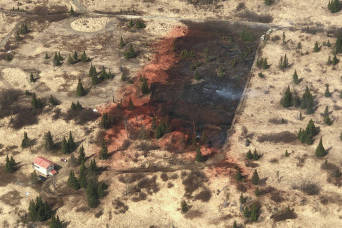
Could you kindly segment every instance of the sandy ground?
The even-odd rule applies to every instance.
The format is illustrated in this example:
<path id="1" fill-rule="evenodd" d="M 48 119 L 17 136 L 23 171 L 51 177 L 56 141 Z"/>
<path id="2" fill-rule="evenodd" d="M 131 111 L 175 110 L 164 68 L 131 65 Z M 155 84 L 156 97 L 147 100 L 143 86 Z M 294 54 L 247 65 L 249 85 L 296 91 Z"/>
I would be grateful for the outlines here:
<path id="1" fill-rule="evenodd" d="M 319 53 L 311 53 L 315 42 L 329 41 L 333 44 L 335 40 L 319 33 L 315 35 L 294 31 L 284 30 L 288 44 L 284 47 L 281 41 L 268 41 L 262 51 L 262 56 L 268 58 L 271 68 L 262 72 L 266 75 L 264 80 L 256 75 L 261 71 L 254 66 L 252 70 L 253 76 L 246 94 L 246 99 L 229 140 L 229 148 L 224 152 L 228 160 L 233 161 L 244 166 L 245 154 L 249 149 L 256 149 L 264 155 L 257 163 L 259 175 L 267 178 L 266 184 L 282 191 L 285 199 L 280 205 L 272 201 L 266 196 L 260 198 L 263 204 L 261 216 L 258 223 L 245 225 L 248 227 L 339 227 L 341 223 L 341 189 L 327 182 L 327 174 L 319 168 L 324 160 L 315 158 L 314 153 L 319 137 L 323 137 L 324 147 L 330 148 L 327 159 L 340 167 L 342 163 L 340 134 L 342 101 L 339 95 L 342 86 L 340 72 L 341 62 L 334 68 L 325 64 L 332 50 L 324 46 Z M 0 59 L 0 89 L 11 88 L 34 91 L 41 97 L 46 97 L 52 94 L 63 102 L 58 108 L 65 112 L 72 102 L 80 101 L 83 106 L 93 108 L 103 107 L 122 98 L 121 90 L 128 85 L 120 80 L 120 67 L 124 66 L 129 69 L 129 77 L 134 77 L 153 57 L 153 52 L 148 45 L 163 37 L 174 27 L 184 25 L 177 19 L 237 18 L 237 1 L 226 1 L 208 9 L 196 8 L 185 1 L 122 1 L 118 2 L 106 1 L 39 1 L 22 1 L 21 9 L 32 10 L 38 5 L 76 7 L 79 3 L 91 13 L 95 10 L 116 12 L 133 10 L 145 12 L 147 26 L 143 32 L 139 33 L 128 31 L 122 21 L 114 17 L 69 18 L 56 22 L 35 23 L 29 37 L 19 42 L 19 46 L 15 51 L 15 57 L 10 63 Z M 86 206 L 81 194 L 76 194 L 63 198 L 65 204 L 56 212 L 62 220 L 70 222 L 69 227 L 149 227 L 153 225 L 162 227 L 230 227 L 234 220 L 244 223 L 240 212 L 239 198 L 240 194 L 225 170 L 205 168 L 204 172 L 212 178 L 205 184 L 213 193 L 209 202 L 191 201 L 192 208 L 185 216 L 179 211 L 184 192 L 180 171 L 171 172 L 169 175 L 176 173 L 179 177 L 171 182 L 175 185 L 170 188 L 160 178 L 161 172 L 155 172 L 160 190 L 143 201 L 135 202 L 123 195 L 127 186 L 118 181 L 117 175 L 109 171 L 100 176 L 100 179 L 110 182 L 109 193 L 97 209 L 83 211 L 82 207 Z M 28 179 L 32 170 L 31 163 L 35 156 L 44 155 L 61 166 L 65 173 L 70 169 L 59 159 L 67 156 L 58 154 L 47 154 L 42 146 L 44 133 L 50 129 L 56 141 L 60 141 L 71 129 L 76 141 L 82 141 L 87 157 L 95 153 L 100 149 L 92 143 L 97 133 L 99 120 L 90 123 L 85 127 L 61 119 L 55 120 L 51 118 L 52 112 L 39 115 L 39 123 L 15 131 L 9 127 L 9 117 L 0 120 L 1 165 L 8 153 L 23 165 L 16 175 L 15 182 L 0 186 L 0 227 L 24 227 L 19 222 L 20 216 L 26 211 L 30 200 L 40 193 L 30 186 Z M 291 0 L 278 1 L 271 7 L 264 6 L 262 1 L 243 1 L 247 9 L 260 14 L 270 14 L 274 19 L 272 23 L 284 26 L 314 25 L 323 24 L 325 28 L 341 25 L 342 12 L 332 15 L 326 8 L 327 1 L 309 0 L 302 3 Z M 75 50 L 80 52 L 85 50 L 98 70 L 104 66 L 116 75 L 115 80 L 95 86 L 86 97 L 79 98 L 74 94 L 78 78 L 82 79 L 85 87 L 90 87 L 91 83 L 87 73 L 91 63 L 78 63 L 72 66 L 65 64 L 60 67 L 53 67 L 51 59 L 44 60 L 45 53 L 51 56 L 58 50 L 65 57 Z M 304 120 L 298 120 L 299 109 L 285 109 L 280 106 L 279 101 L 284 90 L 288 85 L 301 95 L 307 85 L 312 89 L 318 103 L 318 110 L 312 115 L 304 115 Z M 258 136 L 285 131 L 296 133 L 300 128 L 304 128 L 311 118 L 321 130 L 312 146 L 303 145 L 297 141 L 286 144 L 282 143 L 258 142 Z M 115 154 L 114 159 L 127 158 L 117 165 L 123 167 L 147 166 L 151 163 L 168 164 L 160 157 L 169 156 L 170 152 L 157 150 L 153 151 L 150 158 L 145 159 L 135 147 L 139 142 L 133 142 L 125 153 Z M 121 36 L 140 49 L 142 54 L 135 60 L 127 61 L 123 59 L 122 51 L 117 48 Z M 288 207 L 295 208 L 298 218 L 275 223 L 270 217 L 277 209 Z M 9 17 L 1 12 L 0 21 L 0 40 L 12 30 L 20 17 Z M 321 187 L 320 195 L 308 196 L 293 187 L 305 181 L 312 181 Z M 37 144 L 32 149 L 20 149 L 20 143 L 25 130 L 31 139 L 37 139 Z M 124 199 L 129 208 L 125 214 L 115 214 L 113 203 L 116 198 Z M 280 56 L 286 53 L 293 66 L 284 72 L 277 68 Z M 330 126 L 324 125 L 321 114 L 324 110 L 325 106 L 329 106 L 334 123 Z M 243 127 L 254 134 L 248 149 L 242 136 Z M 17 1 L 0 0 L 0 8 L 11 9 L 17 6 Z M 295 69 L 303 80 L 299 85 L 292 84 L 292 75 Z M 39 73 L 40 79 L 34 84 L 29 82 L 30 72 Z M 271 118 L 286 119 L 288 124 L 276 125 L 269 122 Z M 57 186 L 63 189 L 66 179 L 65 174 L 57 177 Z M 329 83 L 332 97 L 328 98 L 324 97 L 325 83 Z M 15 191 L 15 205 L 3 199 Z M 329 203 L 325 205 L 320 203 L 321 197 L 329 197 Z M 300 40 L 304 48 L 298 53 L 295 49 Z M 130 159 L 138 153 L 139 163 L 134 163 Z M 307 154 L 303 167 L 296 165 Z M 281 37 L 283 30 L 271 33 Z M 251 188 L 248 193 L 252 198 L 256 198 Z M 290 157 L 284 157 L 285 149 L 290 152 Z M 247 173 L 251 173 L 254 169 L 244 167 Z M 103 212 L 98 218 L 93 215 Z M 228 203 L 227 207 L 223 207 L 224 201 Z M 226 189 L 218 194 L 217 190 Z"/>

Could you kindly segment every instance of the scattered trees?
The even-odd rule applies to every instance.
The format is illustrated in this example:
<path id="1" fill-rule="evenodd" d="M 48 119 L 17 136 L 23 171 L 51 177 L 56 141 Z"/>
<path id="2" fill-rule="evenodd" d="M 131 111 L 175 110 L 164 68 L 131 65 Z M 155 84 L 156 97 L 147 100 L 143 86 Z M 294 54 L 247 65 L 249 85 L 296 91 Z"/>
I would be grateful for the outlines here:
<path id="1" fill-rule="evenodd" d="M 313 143 L 313 137 L 317 135 L 319 132 L 319 130 L 315 125 L 312 119 L 311 119 L 307 125 L 306 129 L 304 130 L 300 129 L 298 135 L 298 139 L 303 143 L 310 145 Z"/>
<path id="2" fill-rule="evenodd" d="M 279 64 L 279 68 L 284 71 L 285 69 L 289 67 L 288 59 L 286 53 L 283 58 L 283 56 L 281 56 Z"/>
<path id="3" fill-rule="evenodd" d="M 87 56 L 85 51 L 83 51 L 83 52 L 80 59 L 82 63 L 83 62 L 88 62 L 92 60 Z"/>
<path id="4" fill-rule="evenodd" d="M 248 151 L 246 155 L 247 159 L 252 160 L 259 160 L 262 156 L 262 154 L 259 154 L 256 150 L 255 148 L 253 154 L 250 149 L 249 151 Z"/>
<path id="5" fill-rule="evenodd" d="M 321 136 L 320 141 L 316 149 L 315 153 L 317 157 L 325 157 L 323 156 L 327 155 L 328 152 L 326 151 L 322 143 L 322 138 Z"/>
<path id="6" fill-rule="evenodd" d="M 76 190 L 78 190 L 80 187 L 80 185 L 76 177 L 75 176 L 74 171 L 70 171 L 68 180 L 67 184 L 68 182 L 68 186 Z"/>
<path id="7" fill-rule="evenodd" d="M 40 198 L 42 197 L 37 197 L 36 200 L 31 200 L 29 206 L 29 210 L 28 215 L 30 220 L 33 221 L 44 221 L 50 218 L 52 214 L 52 211 L 49 205 Z"/>
<path id="8" fill-rule="evenodd" d="M 329 0 L 328 6 L 328 10 L 329 9 L 331 13 L 335 13 L 339 12 L 342 8 L 342 5 L 340 1 L 338 0 Z"/>
<path id="9" fill-rule="evenodd" d="M 271 66 L 267 63 L 267 58 L 264 58 L 262 57 L 257 59 L 257 63 L 256 63 L 258 68 L 261 69 L 267 69 Z"/>
<path id="10" fill-rule="evenodd" d="M 5 171 L 9 173 L 12 173 L 16 171 L 17 167 L 17 165 L 12 155 L 9 159 L 8 154 L 6 157 Z"/>

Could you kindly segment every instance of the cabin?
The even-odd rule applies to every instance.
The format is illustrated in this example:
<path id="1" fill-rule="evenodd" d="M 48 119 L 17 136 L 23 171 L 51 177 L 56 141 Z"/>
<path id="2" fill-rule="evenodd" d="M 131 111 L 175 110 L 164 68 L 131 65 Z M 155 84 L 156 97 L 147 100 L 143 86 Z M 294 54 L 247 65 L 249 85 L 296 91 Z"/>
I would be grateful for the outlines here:
<path id="1" fill-rule="evenodd" d="M 57 170 L 56 172 L 54 163 L 43 157 L 36 157 L 33 163 L 32 164 L 34 169 L 36 170 L 41 174 L 47 177 L 48 176 L 53 176 L 57 174 Z"/>

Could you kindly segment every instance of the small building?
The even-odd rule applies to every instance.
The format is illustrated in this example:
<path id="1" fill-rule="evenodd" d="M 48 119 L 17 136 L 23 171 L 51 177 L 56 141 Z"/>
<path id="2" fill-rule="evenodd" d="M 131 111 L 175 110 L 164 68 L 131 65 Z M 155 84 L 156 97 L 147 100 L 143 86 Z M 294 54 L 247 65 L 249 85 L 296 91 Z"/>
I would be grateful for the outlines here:
<path id="1" fill-rule="evenodd" d="M 33 163 L 32 164 L 34 169 L 45 176 L 52 176 L 58 173 L 57 172 L 55 169 L 55 166 L 53 162 L 50 161 L 43 157 L 36 157 Z"/>

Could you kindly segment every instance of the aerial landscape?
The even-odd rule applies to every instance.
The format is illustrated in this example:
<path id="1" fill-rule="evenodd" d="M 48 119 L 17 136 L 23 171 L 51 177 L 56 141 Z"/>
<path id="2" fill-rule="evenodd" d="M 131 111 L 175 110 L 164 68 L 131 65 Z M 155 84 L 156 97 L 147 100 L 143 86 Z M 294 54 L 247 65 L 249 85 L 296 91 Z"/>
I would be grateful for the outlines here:
<path id="1" fill-rule="evenodd" d="M 218 227 L 227 228 L 260 227 L 321 228 L 342 227 L 342 0 L 137 0 L 49 0 L 0 0 L 0 227 L 36 227 L 65 228 L 92 227 L 117 228 L 205 228 Z"/>

